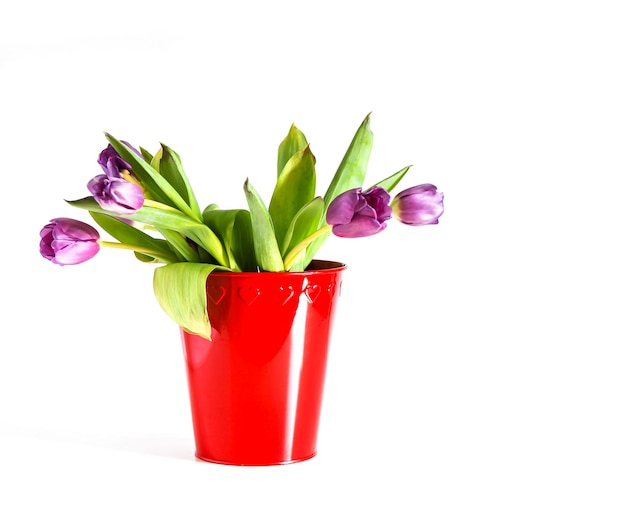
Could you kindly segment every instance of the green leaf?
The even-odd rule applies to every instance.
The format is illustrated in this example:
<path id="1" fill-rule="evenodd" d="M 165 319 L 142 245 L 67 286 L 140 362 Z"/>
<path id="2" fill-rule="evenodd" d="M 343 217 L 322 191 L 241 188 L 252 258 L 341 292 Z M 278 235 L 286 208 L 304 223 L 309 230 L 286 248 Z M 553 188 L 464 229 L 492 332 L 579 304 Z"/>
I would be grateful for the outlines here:
<path id="1" fill-rule="evenodd" d="M 206 283 L 209 274 L 217 269 L 225 270 L 223 268 L 212 264 L 198 263 L 176 263 L 156 268 L 154 272 L 153 283 L 154 292 L 158 302 L 167 314 L 182 328 L 190 333 L 199 335 L 209 340 L 211 339 L 211 326 L 208 317 Z"/>
<path id="2" fill-rule="evenodd" d="M 207 206 L 206 206 L 203 212 L 203 220 L 204 218 L 204 214 L 209 211 L 220 209 L 218 205 L 216 204 L 211 204 Z"/>
<path id="3" fill-rule="evenodd" d="M 411 166 L 406 167 L 374 185 L 369 188 L 370 189 L 374 187 L 381 187 L 390 193 L 399 183 L 409 170 Z"/>
<path id="4" fill-rule="evenodd" d="M 369 113 L 356 132 L 349 147 L 342 160 L 332 180 L 324 197 L 324 201 L 327 209 L 334 198 L 345 191 L 355 188 L 362 187 L 365 178 L 370 155 L 373 144 L 373 135 L 369 127 L 370 117 Z"/>
<path id="5" fill-rule="evenodd" d="M 144 263 L 154 263 L 160 261 L 148 255 L 135 251 L 134 254 L 136 258 L 140 261 Z"/>
<path id="6" fill-rule="evenodd" d="M 200 218 L 200 209 L 197 201 L 191 186 L 183 168 L 181 158 L 174 150 L 161 143 L 161 147 L 157 155 L 159 159 L 159 173 L 167 180 L 190 207 L 195 214 Z"/>
<path id="7" fill-rule="evenodd" d="M 205 222 L 216 234 L 220 239 L 227 252 L 229 260 L 229 269 L 236 271 L 241 271 L 246 269 L 251 264 L 254 268 L 255 264 L 253 257 L 254 255 L 254 248 L 250 224 L 250 215 L 248 211 L 239 209 L 227 210 L 216 209 L 210 206 L 203 213 L 203 218 Z M 237 223 L 239 219 L 239 226 Z"/>
<path id="8" fill-rule="evenodd" d="M 232 251 L 238 266 L 241 271 L 247 271 L 252 272 L 258 270 L 255 257 L 254 242 L 250 212 L 246 210 L 241 210 L 236 217 L 233 229 L 231 243 Z"/>
<path id="9" fill-rule="evenodd" d="M 277 241 L 271 217 L 266 207 L 258 193 L 250 183 L 247 178 L 244 185 L 244 191 L 249 207 L 253 236 L 253 240 L 254 248 L 257 264 L 262 271 L 279 272 L 284 271 L 284 267 Z"/>
<path id="10" fill-rule="evenodd" d="M 107 133 L 105 135 L 113 147 L 120 155 L 126 161 L 131 165 L 133 173 L 138 179 L 146 191 L 149 198 L 170 206 L 174 207 L 190 217 L 200 221 L 201 217 L 199 211 L 194 211 L 164 176 L 161 175 L 158 171 L 126 145 Z"/>
<path id="11" fill-rule="evenodd" d="M 153 156 L 151 153 L 142 147 L 140 147 L 139 150 L 141 153 L 143 157 L 146 162 L 151 163 L 154 157 Z"/>
<path id="12" fill-rule="evenodd" d="M 370 128 L 370 114 L 368 114 L 357 130 L 324 196 L 325 211 L 320 221 L 319 229 L 326 225 L 325 213 L 333 199 L 342 193 L 350 189 L 362 187 L 365 179 L 368 164 L 373 144 L 373 135 Z M 310 262 L 330 235 L 330 231 L 318 238 L 309 245 L 306 252 L 306 261 Z"/>
<path id="13" fill-rule="evenodd" d="M 226 266 L 228 265 L 227 256 L 222 244 L 219 239 L 208 226 L 202 223 L 195 221 L 175 210 L 170 211 L 144 205 L 140 210 L 133 214 L 132 218 L 138 221 L 155 226 L 159 230 L 163 229 L 175 231 L 181 233 L 199 245 L 212 255 L 218 263 Z"/>
<path id="14" fill-rule="evenodd" d="M 293 219 L 302 207 L 314 198 L 316 185 L 315 158 L 307 145 L 305 148 L 295 153 L 286 164 L 277 180 L 269 206 L 269 212 L 271 216 L 277 240 L 282 242 Z"/>
<path id="15" fill-rule="evenodd" d="M 203 261 L 200 257 L 198 251 L 192 247 L 186 237 L 175 231 L 162 228 L 158 230 L 166 239 L 173 250 L 179 258 L 177 261 L 199 262 Z"/>
<path id="16" fill-rule="evenodd" d="M 144 232 L 124 222 L 105 214 L 94 212 L 90 212 L 90 214 L 97 224 L 109 234 L 120 242 L 133 247 L 139 247 L 147 250 L 140 253 L 146 256 L 167 263 L 179 261 L 177 257 L 171 250 L 166 240 L 153 238 Z"/>
<path id="17" fill-rule="evenodd" d="M 283 260 L 290 251 L 310 235 L 317 230 L 322 216 L 324 212 L 324 200 L 320 197 L 316 197 L 308 203 L 304 205 L 294 218 L 285 237 L 281 250 L 282 252 Z M 306 254 L 302 253 L 301 258 L 288 270 L 304 270 L 309 263 L 304 263 Z"/>
<path id="18" fill-rule="evenodd" d="M 288 133 L 279 146 L 278 150 L 277 171 L 277 175 L 279 177 L 284 167 L 293 156 L 295 154 L 305 148 L 308 144 L 306 137 L 293 123 Z"/>

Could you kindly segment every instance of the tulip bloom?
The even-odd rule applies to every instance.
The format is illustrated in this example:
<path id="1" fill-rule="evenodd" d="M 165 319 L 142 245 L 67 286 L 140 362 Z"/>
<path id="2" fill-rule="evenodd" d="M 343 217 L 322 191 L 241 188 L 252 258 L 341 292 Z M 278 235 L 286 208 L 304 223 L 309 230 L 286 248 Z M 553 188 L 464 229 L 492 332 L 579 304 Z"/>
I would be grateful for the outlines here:
<path id="1" fill-rule="evenodd" d="M 354 238 L 368 236 L 378 233 L 386 227 L 386 221 L 391 218 L 392 211 L 389 204 L 390 196 L 382 187 L 374 187 L 364 192 L 359 188 L 349 190 L 337 196 L 328 207 L 326 218 L 327 223 L 332 226 L 333 233 L 340 237 Z"/>
<path id="2" fill-rule="evenodd" d="M 115 150 L 110 143 L 99 155 L 98 162 L 104 170 L 104 174 L 98 175 L 89 181 L 87 188 L 101 207 L 106 210 L 114 213 L 130 215 L 143 206 L 144 200 L 144 194 L 142 189 L 137 183 L 131 172 L 131 167 Z M 126 142 L 122 142 L 127 146 L 141 156 L 138 151 Z"/>
<path id="3" fill-rule="evenodd" d="M 111 144 L 110 144 L 99 154 L 98 162 L 106 173 L 108 169 L 109 161 L 112 161 L 118 173 L 125 169 L 130 172 L 132 168 L 130 164 L 123 159 L 117 152 Z M 132 150 L 138 155 L 143 158 L 139 151 L 126 141 L 122 141 L 122 143 Z"/>
<path id="4" fill-rule="evenodd" d="M 115 168 L 117 173 L 121 172 L 122 169 L 131 170 L 131 166 L 123 159 L 119 155 L 110 143 L 99 155 L 98 162 L 104 171 L 107 172 L 109 164 L 112 164 Z"/>
<path id="5" fill-rule="evenodd" d="M 128 181 L 120 176 L 113 176 L 108 172 L 91 179 L 87 185 L 88 189 L 100 206 L 105 210 L 124 215 L 129 215 L 135 212 L 144 205 L 144 193 L 140 186 L 134 183 Z M 112 168 L 114 162 L 110 162 L 108 167 Z"/>
<path id="6" fill-rule="evenodd" d="M 100 248 L 99 241 L 100 237 L 98 231 L 89 225 L 80 221 L 68 218 L 55 218 L 41 230 L 40 252 L 43 257 L 58 265 L 69 265 L 78 264 L 88 260 L 97 254 Z"/>
<path id="7" fill-rule="evenodd" d="M 432 224 L 438 224 L 438 219 L 442 215 L 444 210 L 443 201 L 444 196 L 442 192 L 437 192 L 437 188 L 431 184 L 421 184 L 403 191 L 396 195 L 391 203 L 391 207 L 393 212 L 393 216 L 401 222 L 408 225 L 417 226 Z"/>

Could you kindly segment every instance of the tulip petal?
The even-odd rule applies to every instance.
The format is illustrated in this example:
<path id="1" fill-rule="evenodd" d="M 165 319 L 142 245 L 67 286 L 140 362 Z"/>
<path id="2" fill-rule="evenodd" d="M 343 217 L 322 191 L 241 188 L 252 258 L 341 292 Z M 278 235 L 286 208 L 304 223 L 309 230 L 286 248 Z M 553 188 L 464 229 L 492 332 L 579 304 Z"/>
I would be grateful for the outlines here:
<path id="1" fill-rule="evenodd" d="M 51 261 L 56 264 L 63 265 L 70 265 L 79 264 L 93 257 L 99 251 L 100 247 L 97 242 L 89 241 L 77 241 L 73 242 L 67 241 L 56 241 L 51 245 L 55 253 L 54 257 Z"/>
<path id="2" fill-rule="evenodd" d="M 391 198 L 388 192 L 382 188 L 376 187 L 369 190 L 362 194 L 369 206 L 374 209 L 377 218 L 381 223 L 391 218 L 392 210 L 389 204 Z"/>
<path id="3" fill-rule="evenodd" d="M 355 211 L 362 208 L 366 203 L 362 198 L 360 194 L 360 188 L 355 188 L 342 193 L 335 198 L 328 208 L 326 216 L 326 222 L 331 225 L 348 224 L 352 219 Z"/>
<path id="4" fill-rule="evenodd" d="M 50 225 L 53 238 L 56 239 L 78 241 L 91 241 L 99 239 L 99 234 L 97 230 L 89 225 L 80 221 L 69 218 L 57 218 L 52 220 Z"/>
<path id="5" fill-rule="evenodd" d="M 364 237 L 373 235 L 379 232 L 385 228 L 386 224 L 378 222 L 375 218 L 364 216 L 359 216 L 350 223 L 333 226 L 332 230 L 333 234 L 339 237 L 352 238 Z"/>
<path id="6" fill-rule="evenodd" d="M 116 179 L 111 183 L 110 192 L 112 199 L 118 204 L 125 209 L 126 213 L 130 210 L 135 211 L 143 206 L 144 198 L 143 192 L 139 186 L 133 183 L 120 179 Z"/>

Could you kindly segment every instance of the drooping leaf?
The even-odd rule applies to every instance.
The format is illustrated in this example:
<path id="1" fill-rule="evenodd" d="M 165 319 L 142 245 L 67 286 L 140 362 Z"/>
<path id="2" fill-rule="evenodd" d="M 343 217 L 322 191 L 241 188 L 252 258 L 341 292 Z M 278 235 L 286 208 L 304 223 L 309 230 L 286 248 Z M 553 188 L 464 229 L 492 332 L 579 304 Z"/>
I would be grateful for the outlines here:
<path id="1" fill-rule="evenodd" d="M 264 203 L 258 193 L 250 183 L 247 178 L 244 185 L 244 191 L 249 208 L 253 235 L 253 242 L 257 265 L 264 271 L 275 272 L 285 271 L 271 217 Z"/>
<path id="2" fill-rule="evenodd" d="M 284 167 L 293 156 L 295 154 L 305 148 L 308 144 L 306 137 L 293 123 L 287 135 L 280 144 L 278 149 L 277 168 L 277 175 L 279 177 Z"/>
<path id="3" fill-rule="evenodd" d="M 169 265 L 156 268 L 154 272 L 153 283 L 154 292 L 158 302 L 167 314 L 182 328 L 190 333 L 196 334 L 211 340 L 211 326 L 208 318 L 206 284 L 208 275 L 215 270 L 224 268 L 212 264 L 198 263 L 174 263 Z"/>
<path id="4" fill-rule="evenodd" d="M 370 189 L 374 187 L 381 187 L 387 191 L 387 192 L 391 192 L 400 182 L 409 170 L 411 166 L 408 166 L 390 176 L 374 185 L 369 188 Z"/>
<path id="5" fill-rule="evenodd" d="M 269 212 L 271 216 L 277 240 L 282 242 L 293 219 L 300 209 L 314 198 L 316 185 L 315 159 L 310 149 L 307 145 L 305 148 L 295 153 L 285 165 L 276 183 L 269 206 Z"/>

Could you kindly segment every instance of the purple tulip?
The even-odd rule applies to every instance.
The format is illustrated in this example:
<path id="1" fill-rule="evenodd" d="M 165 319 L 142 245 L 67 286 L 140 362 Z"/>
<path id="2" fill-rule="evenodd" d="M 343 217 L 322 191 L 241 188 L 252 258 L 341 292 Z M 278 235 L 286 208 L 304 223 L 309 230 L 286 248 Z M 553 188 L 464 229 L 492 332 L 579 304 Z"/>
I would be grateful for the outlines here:
<path id="1" fill-rule="evenodd" d="M 100 237 L 98 231 L 89 225 L 80 221 L 68 218 L 55 218 L 41 230 L 40 252 L 43 257 L 58 265 L 72 265 L 81 263 L 88 260 L 97 254 L 100 249 L 99 241 Z"/>
<path id="2" fill-rule="evenodd" d="M 328 207 L 326 218 L 327 223 L 332 226 L 333 233 L 340 237 L 354 238 L 368 236 L 378 233 L 385 228 L 387 220 L 391 217 L 392 211 L 389 204 L 390 196 L 382 187 L 375 187 L 364 192 L 359 188 L 349 190 L 337 196 Z"/>
<path id="3" fill-rule="evenodd" d="M 131 166 L 115 150 L 110 143 L 99 155 L 98 162 L 104 170 L 104 174 L 98 175 L 89 181 L 87 187 L 102 208 L 115 213 L 128 215 L 133 213 L 143 206 L 144 200 L 144 194 L 142 188 L 133 181 L 134 177 L 131 173 Z M 140 156 L 139 152 L 127 142 L 122 142 Z"/>
<path id="4" fill-rule="evenodd" d="M 106 210 L 115 213 L 125 215 L 129 215 L 135 212 L 143 206 L 144 200 L 143 190 L 136 184 L 129 182 L 122 178 L 109 177 L 111 176 L 104 174 L 95 177 L 89 181 L 87 187 L 101 207 Z"/>
<path id="5" fill-rule="evenodd" d="M 113 160 L 113 164 L 116 169 L 118 174 L 124 169 L 131 171 L 131 165 L 120 156 L 111 144 L 110 144 L 99 154 L 98 162 L 106 173 L 108 169 L 109 161 Z M 121 142 L 132 150 L 139 156 L 143 158 L 139 151 L 126 141 Z"/>
<path id="6" fill-rule="evenodd" d="M 391 203 L 394 217 L 404 224 L 415 226 L 419 226 L 431 224 L 438 224 L 438 220 L 444 211 L 443 201 L 444 197 L 443 193 L 437 192 L 437 188 L 431 184 L 421 184 L 403 191 L 396 195 Z"/>

